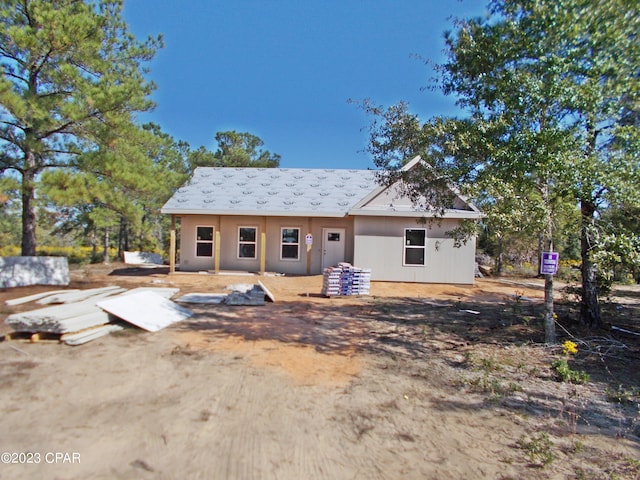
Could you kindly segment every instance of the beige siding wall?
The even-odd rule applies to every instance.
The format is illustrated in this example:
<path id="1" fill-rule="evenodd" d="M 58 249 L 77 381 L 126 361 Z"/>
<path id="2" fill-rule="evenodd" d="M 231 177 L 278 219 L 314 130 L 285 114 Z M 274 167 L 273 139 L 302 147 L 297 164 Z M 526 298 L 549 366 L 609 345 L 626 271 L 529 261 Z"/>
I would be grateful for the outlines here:
<path id="1" fill-rule="evenodd" d="M 372 280 L 385 281 L 401 281 L 425 283 L 441 283 L 470 284 L 474 283 L 475 239 L 468 241 L 466 245 L 456 248 L 453 240 L 447 237 L 445 232 L 457 226 L 457 220 L 443 220 L 439 226 L 435 221 L 432 225 L 418 225 L 415 219 L 396 217 L 356 217 L 354 224 L 355 239 L 354 244 L 355 251 L 354 264 L 359 267 L 372 269 Z M 404 246 L 404 234 L 406 229 L 426 228 L 425 266 L 403 265 Z"/>
<path id="2" fill-rule="evenodd" d="M 180 241 L 179 264 L 182 271 L 204 271 L 214 269 L 213 257 L 196 257 L 196 232 L 198 226 L 210 226 L 214 228 L 214 239 L 215 237 L 215 231 L 219 231 L 220 220 L 219 216 L 193 215 L 181 217 Z"/>
<path id="3" fill-rule="evenodd" d="M 190 215 L 181 217 L 180 252 L 180 271 L 197 271 L 214 269 L 214 258 L 196 258 L 196 226 L 213 226 L 220 234 L 220 270 L 260 271 L 261 233 L 266 232 L 266 271 L 302 275 L 308 274 L 320 274 L 322 270 L 322 228 L 345 228 L 345 261 L 353 263 L 353 218 L 267 217 L 227 216 L 212 216 Z M 300 228 L 299 255 L 297 259 L 281 259 L 281 228 Z M 239 227 L 255 227 L 257 231 L 256 259 L 238 257 Z M 310 232 L 313 236 L 313 244 L 308 258 L 305 237 Z"/>

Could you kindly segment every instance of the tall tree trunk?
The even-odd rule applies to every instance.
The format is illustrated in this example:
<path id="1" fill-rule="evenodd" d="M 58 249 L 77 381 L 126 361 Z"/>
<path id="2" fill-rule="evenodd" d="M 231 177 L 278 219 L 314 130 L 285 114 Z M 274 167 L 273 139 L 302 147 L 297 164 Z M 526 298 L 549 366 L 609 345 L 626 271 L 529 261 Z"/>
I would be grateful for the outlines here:
<path id="1" fill-rule="evenodd" d="M 596 269 L 591 259 L 591 249 L 590 234 L 594 219 L 595 207 L 592 202 L 582 200 L 580 205 L 581 207 L 581 259 L 582 263 L 581 270 L 582 283 L 580 316 L 582 323 L 592 328 L 598 328 L 602 326 L 602 322 L 598 298 L 596 274 Z"/>
<path id="2" fill-rule="evenodd" d="M 555 316 L 554 307 L 554 295 L 553 274 L 545 274 L 545 290 L 544 288 L 545 296 L 544 300 L 545 308 L 545 317 L 544 321 L 545 329 L 545 342 L 548 344 L 556 344 Z M 548 182 L 543 190 L 543 195 L 547 209 L 546 232 L 541 232 L 539 235 L 538 247 L 539 251 L 539 266 L 542 267 L 542 252 L 547 245 L 548 251 L 552 253 L 554 249 L 553 234 L 553 211 L 551 206 L 551 202 Z M 539 273 L 543 270 L 539 268 Z"/>
<path id="3" fill-rule="evenodd" d="M 120 224 L 118 240 L 118 258 L 122 261 L 124 258 L 124 251 L 129 251 L 128 238 L 128 228 L 126 219 L 122 215 L 120 218 Z"/>
<path id="4" fill-rule="evenodd" d="M 502 273 L 503 257 L 503 239 L 502 235 L 497 235 L 497 249 L 495 263 L 495 267 L 496 275 L 500 275 Z"/>
<path id="5" fill-rule="evenodd" d="M 92 229 L 89 235 L 91 247 L 92 247 L 91 262 L 92 263 L 97 262 L 97 246 L 98 242 L 96 238 L 95 230 L 93 229 Z"/>
<path id="6" fill-rule="evenodd" d="M 25 156 L 25 167 L 23 173 L 21 194 L 22 200 L 22 229 L 21 252 L 21 256 L 36 256 L 36 217 L 34 201 L 35 201 L 35 179 L 36 175 L 35 162 L 35 157 L 33 152 L 27 152 Z"/>
<path id="7" fill-rule="evenodd" d="M 104 235 L 103 254 L 104 261 L 105 265 L 110 263 L 109 254 L 109 227 L 105 227 Z"/>
<path id="8" fill-rule="evenodd" d="M 538 235 L 537 256 L 538 263 L 537 268 L 539 275 L 542 271 L 542 254 L 544 251 L 544 233 L 540 232 Z"/>
<path id="9" fill-rule="evenodd" d="M 544 323 L 545 327 L 545 343 L 550 344 L 555 344 L 557 340 L 556 337 L 555 321 L 554 306 L 554 294 L 553 275 L 545 274 L 545 288 L 544 286 L 545 297 L 544 301 L 545 307 L 545 319 Z"/>

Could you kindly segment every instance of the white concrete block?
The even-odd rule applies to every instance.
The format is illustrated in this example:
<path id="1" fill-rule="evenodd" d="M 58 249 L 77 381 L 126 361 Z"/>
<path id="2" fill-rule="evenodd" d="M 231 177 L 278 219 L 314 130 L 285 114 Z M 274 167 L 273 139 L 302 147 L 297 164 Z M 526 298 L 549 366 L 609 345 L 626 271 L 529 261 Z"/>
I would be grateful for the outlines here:
<path id="1" fill-rule="evenodd" d="M 40 257 L 27 256 L 23 257 L 0 257 L 0 288 L 5 288 L 34 285 L 68 285 L 70 280 L 68 262 L 66 257 Z"/>

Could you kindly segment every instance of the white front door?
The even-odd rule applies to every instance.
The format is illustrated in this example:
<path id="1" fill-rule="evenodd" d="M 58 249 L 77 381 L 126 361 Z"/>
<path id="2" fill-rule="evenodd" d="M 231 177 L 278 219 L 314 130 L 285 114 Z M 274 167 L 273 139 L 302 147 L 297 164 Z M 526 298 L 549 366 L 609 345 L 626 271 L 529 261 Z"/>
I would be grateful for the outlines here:
<path id="1" fill-rule="evenodd" d="M 323 228 L 323 234 L 322 247 L 323 251 L 322 260 L 322 269 L 332 267 L 345 260 L 345 228 Z"/>

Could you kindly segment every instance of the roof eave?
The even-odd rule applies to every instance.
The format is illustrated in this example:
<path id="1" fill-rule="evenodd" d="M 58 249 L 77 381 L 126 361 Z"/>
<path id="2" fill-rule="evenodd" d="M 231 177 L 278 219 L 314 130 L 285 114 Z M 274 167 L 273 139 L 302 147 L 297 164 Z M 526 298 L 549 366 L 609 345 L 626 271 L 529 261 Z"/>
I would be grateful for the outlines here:
<path id="1" fill-rule="evenodd" d="M 334 211 L 296 211 L 286 210 L 278 211 L 256 210 L 217 210 L 213 209 L 209 210 L 191 209 L 168 208 L 164 208 L 160 210 L 162 214 L 180 215 L 212 215 L 235 216 L 256 216 L 301 217 L 328 217 L 341 218 L 347 216 L 347 212 L 343 211 L 336 212 Z"/>
<path id="2" fill-rule="evenodd" d="M 395 217 L 432 218 L 455 219 L 480 219 L 485 216 L 480 212 L 474 211 L 465 211 L 449 210 L 440 215 L 438 212 L 432 211 L 380 210 L 369 210 L 356 209 L 349 211 L 349 216 L 382 216 Z"/>

